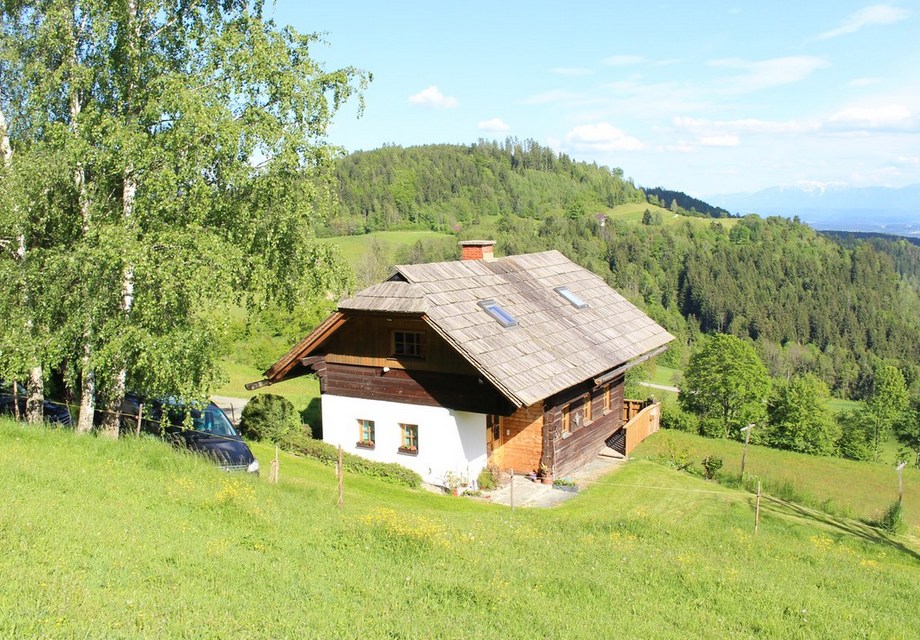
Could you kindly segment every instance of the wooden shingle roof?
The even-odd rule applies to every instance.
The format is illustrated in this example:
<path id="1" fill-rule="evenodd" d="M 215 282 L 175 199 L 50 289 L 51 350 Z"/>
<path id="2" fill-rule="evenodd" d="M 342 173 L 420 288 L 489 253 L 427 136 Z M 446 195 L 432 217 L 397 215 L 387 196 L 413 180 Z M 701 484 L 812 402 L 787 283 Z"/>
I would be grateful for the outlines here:
<path id="1" fill-rule="evenodd" d="M 339 304 L 339 311 L 374 311 L 422 314 L 428 324 L 511 400 L 516 405 L 525 407 L 666 345 L 674 337 L 606 284 L 602 278 L 568 260 L 558 250 L 486 260 L 474 260 L 398 266 L 389 281 L 366 289 Z M 488 300 L 494 300 L 518 322 L 513 326 L 503 326 L 479 304 Z M 586 308 L 576 308 L 554 289 L 564 286 L 588 304 Z"/>

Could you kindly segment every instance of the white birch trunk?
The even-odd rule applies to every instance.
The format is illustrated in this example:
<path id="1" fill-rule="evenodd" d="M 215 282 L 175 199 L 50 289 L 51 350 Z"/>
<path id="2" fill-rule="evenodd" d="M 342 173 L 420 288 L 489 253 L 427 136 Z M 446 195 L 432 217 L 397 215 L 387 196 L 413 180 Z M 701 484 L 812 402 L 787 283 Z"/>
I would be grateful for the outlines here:
<path id="1" fill-rule="evenodd" d="M 116 375 L 110 395 L 111 403 L 103 420 L 102 433 L 107 436 L 117 438 L 119 434 L 119 411 L 125 395 L 126 387 L 127 371 L 123 365 Z M 137 188 L 137 180 L 132 167 L 127 167 L 123 175 L 123 217 L 126 223 L 130 220 L 133 212 Z M 122 284 L 122 311 L 127 317 L 130 313 L 133 305 L 134 293 L 134 285 L 133 266 L 129 263 L 125 269 Z"/>
<path id="2" fill-rule="evenodd" d="M 92 431 L 95 419 L 96 392 L 95 373 L 91 364 L 92 347 L 91 342 L 91 332 L 88 328 L 84 334 L 83 355 L 81 359 L 81 394 L 79 415 L 76 428 L 77 433 L 88 433 Z M 78 201 L 78 205 L 84 236 L 90 231 L 90 215 L 84 168 L 82 164 L 78 161 L 73 171 L 73 182 Z M 77 132 L 78 120 L 82 110 L 79 88 L 72 82 L 70 100 L 70 126 L 71 134 L 75 136 Z M 78 64 L 76 53 L 76 39 L 71 57 L 72 69 L 76 69 Z"/>
<path id="3" fill-rule="evenodd" d="M 88 335 L 87 340 L 84 344 L 84 353 L 82 359 L 81 394 L 80 410 L 76 430 L 79 433 L 88 433 L 92 431 L 94 425 L 95 407 L 95 396 L 96 392 L 94 371 L 91 367 L 90 363 L 91 347 L 88 341 Z"/>
<path id="4" fill-rule="evenodd" d="M 43 374 L 41 366 L 30 368 L 27 389 L 26 413 L 28 422 L 34 424 L 38 424 L 42 423 L 44 419 L 43 408 L 44 397 L 43 386 Z"/>

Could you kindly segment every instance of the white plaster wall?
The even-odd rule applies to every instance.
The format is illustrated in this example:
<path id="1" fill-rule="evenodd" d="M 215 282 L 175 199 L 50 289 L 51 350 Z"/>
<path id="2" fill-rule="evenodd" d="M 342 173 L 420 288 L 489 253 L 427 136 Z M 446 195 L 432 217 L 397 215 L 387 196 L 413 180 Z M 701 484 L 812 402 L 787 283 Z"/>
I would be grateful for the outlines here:
<path id="1" fill-rule="evenodd" d="M 464 476 L 473 485 L 479 474 L 486 466 L 486 415 L 442 408 L 322 394 L 321 401 L 324 441 L 334 445 L 341 445 L 343 450 L 375 461 L 399 463 L 419 473 L 425 482 L 444 486 L 448 471 Z M 413 456 L 397 452 L 401 442 L 400 424 L 413 424 L 418 426 L 418 454 Z M 375 449 L 358 448 L 356 444 L 360 436 L 358 419 L 374 420 L 375 424 Z"/>

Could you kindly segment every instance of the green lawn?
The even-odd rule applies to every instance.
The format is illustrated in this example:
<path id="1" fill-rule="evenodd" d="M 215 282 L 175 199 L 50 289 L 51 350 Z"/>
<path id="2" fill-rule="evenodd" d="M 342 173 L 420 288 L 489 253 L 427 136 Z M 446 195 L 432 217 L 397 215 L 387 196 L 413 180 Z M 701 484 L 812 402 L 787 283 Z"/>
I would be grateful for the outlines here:
<path id="1" fill-rule="evenodd" d="M 766 490 L 778 495 L 798 496 L 800 500 L 823 508 L 827 511 L 864 519 L 874 519 L 897 498 L 897 474 L 893 465 L 845 460 L 840 458 L 812 456 L 750 444 L 747 455 L 745 474 L 762 479 Z M 680 432 L 663 430 L 656 436 L 641 444 L 632 455 L 638 459 L 655 459 L 686 451 L 698 469 L 704 457 L 715 456 L 722 458 L 724 465 L 721 472 L 724 477 L 738 478 L 743 447 L 743 443 L 722 439 L 713 439 Z M 913 527 L 920 527 L 920 470 L 907 468 L 904 472 L 905 491 L 904 506 L 905 518 Z"/>
<path id="2" fill-rule="evenodd" d="M 278 486 L 259 478 L 222 474 L 202 460 L 147 438 L 112 441 L 0 421 L 0 618 L 0 637 L 19 638 L 569 638 L 918 638 L 919 557 L 909 538 L 888 539 L 859 524 L 765 498 L 760 533 L 753 535 L 753 497 L 644 460 L 632 461 L 556 510 L 511 510 L 470 500 L 402 489 L 375 479 L 345 476 L 345 509 L 336 509 L 336 482 L 331 468 L 282 454 Z M 254 447 L 267 472 L 271 449 Z"/>
<path id="3" fill-rule="evenodd" d="M 378 231 L 366 234 L 350 236 L 341 236 L 319 239 L 319 241 L 338 245 L 353 268 L 358 268 L 374 241 L 379 242 L 386 256 L 393 256 L 398 249 L 412 246 L 419 241 L 442 241 L 456 243 L 456 237 L 450 234 L 446 234 L 429 231 Z"/>

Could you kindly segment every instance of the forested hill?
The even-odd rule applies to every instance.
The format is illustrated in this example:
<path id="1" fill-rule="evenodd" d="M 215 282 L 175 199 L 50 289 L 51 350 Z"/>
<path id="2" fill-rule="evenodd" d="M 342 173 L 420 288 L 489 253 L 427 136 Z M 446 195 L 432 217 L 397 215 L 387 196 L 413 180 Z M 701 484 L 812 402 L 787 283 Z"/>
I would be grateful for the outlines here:
<path id="1" fill-rule="evenodd" d="M 505 213 L 539 220 L 552 213 L 566 213 L 573 216 L 600 211 L 628 202 L 645 202 L 645 194 L 624 177 L 623 171 L 575 161 L 535 142 L 510 139 L 503 143 L 483 142 L 472 145 L 433 145 L 410 147 L 387 146 L 377 150 L 353 153 L 339 161 L 337 169 L 339 209 L 331 224 L 334 235 L 377 230 L 413 227 L 447 230 L 473 222 L 484 216 Z"/>
<path id="2" fill-rule="evenodd" d="M 674 210 L 682 209 L 691 215 L 700 215 L 705 217 L 722 218 L 731 217 L 731 213 L 725 209 L 711 205 L 701 200 L 692 197 L 682 192 L 669 190 L 661 187 L 645 188 L 644 191 L 650 203 Z"/>
<path id="3" fill-rule="evenodd" d="M 774 375 L 813 372 L 841 396 L 864 398 L 879 360 L 899 366 L 910 384 L 920 383 L 920 289 L 911 285 L 913 258 L 862 241 L 845 247 L 797 221 L 778 217 L 711 220 L 678 215 L 647 202 L 643 192 L 623 177 L 623 172 L 572 161 L 535 144 L 480 144 L 471 146 L 392 147 L 348 156 L 338 166 L 340 204 L 326 233 L 361 233 L 375 229 L 412 227 L 455 232 L 463 238 L 495 238 L 498 252 L 507 255 L 554 248 L 595 272 L 680 338 L 666 356 L 666 363 L 680 366 L 702 333 L 725 332 L 753 340 Z M 442 259 L 444 247 L 427 254 L 422 246 L 413 259 Z"/>
<path id="4" fill-rule="evenodd" d="M 820 231 L 822 235 L 829 237 L 848 248 L 853 248 L 862 243 L 868 243 L 880 252 L 887 254 L 892 258 L 896 271 L 920 291 L 920 238 L 912 237 L 901 237 L 877 233 L 861 232 L 829 231 Z"/>
<path id="5" fill-rule="evenodd" d="M 726 222 L 688 219 L 671 225 L 646 225 L 613 220 L 601 229 L 591 218 L 578 221 L 552 216 L 535 225 L 521 218 L 502 218 L 498 249 L 507 254 L 557 248 L 577 262 L 604 276 L 609 283 L 681 338 L 668 357 L 678 361 L 701 333 L 725 332 L 753 340 L 775 376 L 812 372 L 823 379 L 840 395 L 856 398 L 864 397 L 874 366 L 881 358 L 900 367 L 911 382 L 920 378 L 920 297 L 917 290 L 898 277 L 890 256 L 863 242 L 849 250 L 823 237 L 806 225 L 784 218 L 747 217 Z"/>

